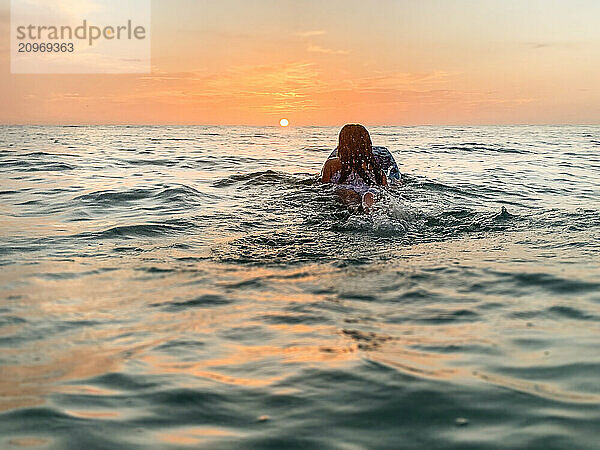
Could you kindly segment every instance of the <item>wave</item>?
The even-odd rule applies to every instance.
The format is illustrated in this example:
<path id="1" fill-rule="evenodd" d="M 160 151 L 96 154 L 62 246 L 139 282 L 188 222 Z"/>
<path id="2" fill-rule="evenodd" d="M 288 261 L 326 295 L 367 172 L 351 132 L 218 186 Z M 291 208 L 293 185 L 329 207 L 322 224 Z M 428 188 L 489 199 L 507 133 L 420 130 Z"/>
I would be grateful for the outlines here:
<path id="1" fill-rule="evenodd" d="M 176 142 L 181 141 L 190 141 L 194 142 L 199 140 L 196 138 L 166 138 L 168 137 L 152 138 L 152 137 L 148 139 L 153 142 L 172 141 Z"/>
<path id="2" fill-rule="evenodd" d="M 566 211 L 562 209 L 554 209 L 538 211 L 529 218 L 531 226 L 535 228 L 548 228 L 560 230 L 579 231 L 583 231 L 600 227 L 600 210 L 578 208 L 571 211 Z"/>
<path id="3" fill-rule="evenodd" d="M 59 162 L 28 161 L 20 160 L 13 161 L 0 161 L 0 168 L 4 167 L 9 168 L 12 170 L 24 172 L 40 172 L 63 171 L 68 171 L 76 169 L 78 167 L 71 164 Z"/>
<path id="4" fill-rule="evenodd" d="M 594 314 L 588 313 L 578 308 L 570 306 L 559 305 L 555 305 L 547 309 L 547 313 L 555 316 L 560 319 L 565 318 L 574 320 L 593 321 L 600 322 L 600 316 Z M 600 283 L 596 283 L 595 287 L 591 286 L 591 291 L 597 291 L 600 287 Z M 576 285 L 581 290 L 581 282 L 577 282 Z M 572 286 L 573 282 L 567 283 Z M 586 286 L 586 291 L 589 286 Z"/>
<path id="5" fill-rule="evenodd" d="M 500 283 L 506 289 L 510 288 L 516 291 L 528 290 L 543 291 L 557 295 L 593 293 L 600 290 L 600 282 L 593 282 L 567 278 L 543 272 L 535 273 L 508 272 L 492 271 L 491 270 L 487 273 L 494 275 L 495 279 L 494 283 L 489 285 L 491 289 Z"/>
<path id="6" fill-rule="evenodd" d="M 115 191 L 109 190 L 93 192 L 88 194 L 81 195 L 74 198 L 73 201 L 86 202 L 84 203 L 109 204 L 117 204 L 151 197 L 153 194 L 153 189 L 131 189 L 126 191 Z"/>
<path id="7" fill-rule="evenodd" d="M 467 143 L 456 144 L 458 145 L 436 144 L 432 144 L 429 148 L 436 150 L 458 151 L 471 152 L 491 152 L 513 154 L 524 154 L 531 153 L 530 151 L 521 149 L 510 148 L 499 146 L 493 146 L 479 143 L 471 142 L 465 142 Z"/>
<path id="8" fill-rule="evenodd" d="M 298 183 L 303 184 L 307 184 L 307 179 L 305 178 L 299 179 L 303 174 L 292 175 L 287 173 L 272 171 L 274 170 L 267 170 L 263 171 L 260 171 L 242 174 L 235 174 L 222 179 L 218 180 L 213 183 L 213 187 L 228 187 L 236 184 L 253 185 L 277 184 L 282 183 L 290 183 L 294 184 Z M 310 185 L 317 181 L 316 177 L 310 177 Z"/>
<path id="9" fill-rule="evenodd" d="M 152 158 L 154 159 L 124 159 L 120 160 L 120 161 L 133 166 L 154 166 L 173 167 L 181 162 L 177 160 L 163 159 L 158 159 Z"/>
<path id="10" fill-rule="evenodd" d="M 125 238 L 150 237 L 163 236 L 182 233 L 192 228 L 196 227 L 196 224 L 186 221 L 171 220 L 164 223 L 153 223 L 115 226 L 102 231 L 81 235 L 84 237 L 103 239 Z"/>
<path id="11" fill-rule="evenodd" d="M 115 206 L 146 199 L 158 199 L 164 201 L 175 201 L 196 203 L 202 198 L 208 196 L 189 186 L 184 185 L 162 188 L 135 188 L 122 191 L 108 190 L 93 192 L 75 197 L 71 200 L 76 203 L 82 203 L 88 205 L 106 206 L 109 205 Z"/>
<path id="12" fill-rule="evenodd" d="M 216 294 L 205 294 L 189 300 L 168 302 L 166 303 L 156 303 L 149 305 L 153 307 L 160 307 L 167 311 L 175 312 L 191 308 L 203 308 L 228 305 L 232 303 L 232 300 Z"/>
<path id="13" fill-rule="evenodd" d="M 22 155 L 23 158 L 38 157 L 46 157 L 53 158 L 66 156 L 67 157 L 77 157 L 79 156 L 75 154 L 61 153 L 50 153 L 42 151 L 37 151 L 35 152 L 27 153 Z"/>
<path id="14" fill-rule="evenodd" d="M 467 191 L 458 187 L 448 185 L 443 183 L 430 180 L 426 179 L 422 177 L 415 177 L 408 175 L 403 175 L 402 179 L 406 184 L 410 184 L 417 188 L 421 188 L 434 191 L 449 192 L 459 194 L 465 196 L 478 196 L 478 194 L 474 193 L 473 190 Z"/>
<path id="15" fill-rule="evenodd" d="M 362 264 L 387 257 L 403 247 L 407 248 L 418 243 L 437 242 L 460 238 L 466 235 L 480 235 L 484 233 L 513 231 L 527 226 L 527 221 L 503 207 L 497 212 L 480 212 L 467 209 L 445 211 L 439 214 L 430 214 L 407 206 L 394 198 L 377 205 L 370 214 L 354 214 L 342 205 L 320 205 L 328 208 L 311 214 L 303 220 L 303 224 L 278 231 L 247 233 L 243 236 L 213 246 L 212 255 L 217 261 L 240 264 L 300 264 L 309 262 L 343 261 L 352 265 L 356 262 Z"/>

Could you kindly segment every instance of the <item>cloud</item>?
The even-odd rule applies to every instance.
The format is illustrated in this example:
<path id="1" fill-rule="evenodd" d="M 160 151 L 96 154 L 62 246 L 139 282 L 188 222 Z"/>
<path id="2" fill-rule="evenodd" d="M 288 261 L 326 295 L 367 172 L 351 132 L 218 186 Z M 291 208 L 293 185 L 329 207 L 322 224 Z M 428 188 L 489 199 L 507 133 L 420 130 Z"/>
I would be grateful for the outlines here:
<path id="1" fill-rule="evenodd" d="M 452 74 L 442 71 L 431 71 L 429 72 L 380 72 L 361 79 L 358 87 L 362 89 L 377 88 L 402 89 L 418 86 L 434 87 L 447 82 Z"/>
<path id="2" fill-rule="evenodd" d="M 350 51 L 348 50 L 337 50 L 324 47 L 312 44 L 309 44 L 307 48 L 308 52 L 325 54 L 336 55 L 346 55 L 350 53 Z"/>
<path id="3" fill-rule="evenodd" d="M 525 44 L 527 45 L 527 46 L 532 48 L 537 49 L 545 48 L 553 46 L 554 44 L 546 42 L 529 42 Z"/>
<path id="4" fill-rule="evenodd" d="M 314 64 L 305 62 L 256 65 L 245 65 L 235 66 L 218 73 L 210 73 L 203 71 L 179 72 L 170 73 L 157 71 L 151 74 L 140 77 L 142 82 L 139 90 L 130 94 L 129 99 L 133 102 L 137 101 L 158 102 L 165 104 L 202 104 L 239 110 L 259 110 L 272 113 L 283 110 L 306 109 L 314 108 L 312 94 L 324 88 L 318 71 Z"/>
<path id="5" fill-rule="evenodd" d="M 456 101 L 456 93 L 448 89 L 447 83 L 452 74 L 440 71 L 424 72 L 375 72 L 369 76 L 348 78 L 323 79 L 317 64 L 300 61 L 289 63 L 235 66 L 218 73 L 209 73 L 205 71 L 175 72 L 156 72 L 141 77 L 143 87 L 131 95 L 130 101 L 139 101 L 166 104 L 201 104 L 240 110 L 257 110 L 273 115 L 280 111 L 334 110 L 342 103 L 352 107 L 360 108 L 364 105 L 404 105 L 414 103 L 439 103 Z M 319 47 L 320 52 L 326 54 L 342 54 L 338 51 Z"/>
<path id="6" fill-rule="evenodd" d="M 548 42 L 550 41 L 542 42 L 537 42 L 526 42 L 523 44 L 527 47 L 535 49 L 555 48 L 568 49 L 575 48 L 582 45 L 582 42 L 572 41 L 556 41 Z"/>
<path id="7" fill-rule="evenodd" d="M 426 120 L 430 117 L 439 118 L 456 110 L 466 113 L 516 110 L 535 100 L 526 98 L 507 98 L 496 92 L 479 92 L 454 89 L 453 79 L 458 74 L 439 71 L 421 72 L 375 71 L 365 75 L 353 74 L 343 71 L 336 76 L 329 76 L 315 63 L 300 60 L 288 63 L 239 65 L 213 72 L 206 69 L 187 71 L 162 71 L 157 68 L 150 74 L 132 77 L 129 84 L 115 83 L 111 92 L 104 87 L 100 91 L 90 86 L 79 89 L 66 85 L 51 93 L 41 89 L 36 103 L 58 111 L 87 111 L 107 120 L 196 123 L 260 123 L 290 114 L 309 122 L 313 121 L 327 123 L 344 120 L 349 116 L 371 121 Z"/>
<path id="8" fill-rule="evenodd" d="M 325 35 L 326 33 L 325 31 L 321 30 L 311 30 L 313 31 L 297 32 L 293 35 L 298 36 L 304 38 Z"/>

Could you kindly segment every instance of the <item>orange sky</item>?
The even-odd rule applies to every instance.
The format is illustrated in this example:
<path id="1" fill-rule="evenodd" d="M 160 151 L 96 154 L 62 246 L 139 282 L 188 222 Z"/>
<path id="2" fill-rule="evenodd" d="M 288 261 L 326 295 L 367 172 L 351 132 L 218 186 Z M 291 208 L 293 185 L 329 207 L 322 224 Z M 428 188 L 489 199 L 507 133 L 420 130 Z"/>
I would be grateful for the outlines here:
<path id="1" fill-rule="evenodd" d="M 600 26 L 600 1 L 493 1 L 311 0 L 295 1 L 255 0 L 155 0 L 152 4 L 152 73 L 136 75 L 10 75 L 9 0 L 0 0 L 0 123 L 57 123 L 227 124 L 276 125 L 281 117 L 288 117 L 292 125 L 338 125 L 344 123 L 391 124 L 600 123 Z"/>

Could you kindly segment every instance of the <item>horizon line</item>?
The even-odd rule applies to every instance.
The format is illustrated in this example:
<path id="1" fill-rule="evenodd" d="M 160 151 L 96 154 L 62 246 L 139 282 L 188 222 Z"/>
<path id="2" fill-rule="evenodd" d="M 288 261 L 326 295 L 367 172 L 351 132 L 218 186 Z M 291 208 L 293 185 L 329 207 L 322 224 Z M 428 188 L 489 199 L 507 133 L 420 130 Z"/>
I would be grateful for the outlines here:
<path id="1" fill-rule="evenodd" d="M 44 126 L 67 127 L 104 126 L 121 126 L 125 127 L 130 126 L 148 127 L 152 126 L 201 127 L 250 127 L 263 128 L 268 127 L 284 129 L 316 127 L 341 127 L 347 124 L 356 122 L 347 122 L 336 124 L 318 124 L 290 125 L 283 127 L 278 124 L 221 124 L 199 123 L 103 123 L 86 122 L 80 123 L 51 123 L 33 122 L 31 123 L 0 123 L 2 127 L 13 126 Z M 471 127 L 494 126 L 600 126 L 600 122 L 596 123 L 535 123 L 517 122 L 515 123 L 472 123 L 468 124 L 454 123 L 439 123 L 403 124 L 389 124 L 361 123 L 367 127 Z"/>

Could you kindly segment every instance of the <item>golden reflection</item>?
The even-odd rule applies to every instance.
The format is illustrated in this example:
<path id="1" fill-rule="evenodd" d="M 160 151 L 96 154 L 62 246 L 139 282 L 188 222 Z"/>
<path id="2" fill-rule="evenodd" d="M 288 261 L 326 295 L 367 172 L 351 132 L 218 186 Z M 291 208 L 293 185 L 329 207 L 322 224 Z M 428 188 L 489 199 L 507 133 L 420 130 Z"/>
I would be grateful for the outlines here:
<path id="1" fill-rule="evenodd" d="M 93 345 L 86 348 L 72 349 L 68 351 L 62 350 L 48 356 L 48 362 L 34 365 L 2 365 L 2 375 L 0 379 L 0 411 L 21 407 L 38 405 L 43 403 L 43 397 L 50 392 L 52 384 L 71 379 L 85 378 L 101 374 L 111 370 L 116 370 L 121 361 L 115 357 L 115 351 L 99 349 Z"/>
<path id="2" fill-rule="evenodd" d="M 271 377 L 263 379 L 229 376 L 213 371 L 204 370 L 207 366 L 205 362 L 193 363 L 182 363 L 177 361 L 169 360 L 169 358 L 154 356 L 156 355 L 145 354 L 141 358 L 148 366 L 152 368 L 151 372 L 157 373 L 184 374 L 209 379 L 223 383 L 228 384 L 252 387 L 264 387 L 282 379 L 282 377 Z"/>
<path id="3" fill-rule="evenodd" d="M 19 345 L 2 351 L 14 362 L 2 365 L 0 369 L 0 411 L 16 408 L 42 404 L 46 395 L 52 391 L 74 392 L 79 389 L 95 395 L 111 395 L 112 391 L 91 387 L 71 387 L 59 384 L 79 379 L 84 379 L 119 370 L 124 362 L 140 353 L 169 339 L 169 335 L 160 333 L 170 325 L 157 318 L 156 322 L 136 321 L 135 305 L 141 301 L 135 292 L 122 290 L 120 283 L 107 283 L 105 274 L 89 275 L 84 278 L 54 280 L 37 276 L 38 273 L 57 273 L 81 272 L 86 266 L 70 262 L 61 262 L 50 265 L 39 265 L 8 269 L 0 274 L 2 281 L 8 278 L 24 280 L 5 292 L 6 297 L 13 298 L 14 315 L 25 317 L 29 323 L 38 321 L 48 323 L 50 328 L 70 320 L 73 328 L 66 327 L 64 332 L 57 331 L 55 335 L 45 334 L 42 340 L 27 334 Z M 31 328 L 31 324 L 10 327 L 15 337 Z M 87 321 L 90 325 L 76 326 Z M 130 319 L 127 324 L 122 323 L 124 319 Z M 90 286 L 96 287 L 90 292 Z"/>
<path id="4" fill-rule="evenodd" d="M 446 378 L 457 374 L 457 370 L 448 367 L 457 356 L 417 350 L 413 347 L 473 341 L 475 336 L 487 336 L 483 325 L 472 324 L 426 327 L 394 325 L 369 321 L 369 327 L 386 330 L 386 334 L 361 331 L 361 323 L 346 324 L 268 323 L 262 319 L 267 316 L 294 319 L 295 313 L 280 309 L 281 304 L 332 302 L 326 295 L 315 295 L 301 291 L 295 282 L 322 284 L 324 280 L 335 285 L 337 276 L 347 276 L 341 269 L 306 267 L 299 269 L 272 269 L 230 270 L 219 275 L 217 283 L 234 303 L 210 308 L 184 308 L 173 312 L 149 305 L 169 305 L 163 294 L 167 290 L 170 298 L 182 302 L 207 294 L 218 294 L 223 292 L 199 287 L 196 281 L 212 270 L 202 263 L 196 264 L 192 270 L 151 277 L 125 266 L 117 279 L 112 272 L 103 273 L 96 267 L 98 272 L 75 278 L 48 278 L 47 273 L 80 273 L 90 269 L 78 261 L 20 268 L 20 279 L 28 279 L 28 285 L 14 287 L 9 294 L 21 298 L 20 305 L 27 309 L 27 320 L 55 320 L 90 321 L 93 325 L 76 328 L 73 333 L 19 346 L 13 356 L 39 357 L 39 362 L 4 366 L 0 386 L 3 397 L 0 408 L 4 409 L 41 403 L 45 395 L 52 391 L 67 393 L 86 392 L 95 395 L 111 395 L 111 391 L 86 385 L 69 386 L 63 382 L 84 379 L 117 370 L 130 358 L 144 362 L 149 373 L 185 374 L 227 384 L 262 387 L 276 384 L 295 369 L 286 370 L 285 364 L 312 364 L 333 367 L 367 357 L 411 373 Z M 199 352 L 195 361 L 181 361 L 175 356 L 147 350 L 185 335 L 200 341 L 222 329 L 224 323 L 231 327 L 259 326 L 271 332 L 273 338 L 261 345 L 241 345 L 224 339 L 208 352 Z M 283 365 L 278 373 L 261 376 L 260 367 L 271 364 L 274 359 Z M 253 279 L 270 285 L 269 294 L 261 284 L 255 297 L 252 292 Z M 245 365 L 254 366 L 256 375 L 250 376 L 238 368 Z M 356 277 L 370 275 L 357 270 Z M 15 273 L 5 274 L 0 277 L 14 277 Z M 342 306 L 345 300 L 333 299 Z"/>
<path id="5" fill-rule="evenodd" d="M 121 416 L 121 414 L 115 411 L 99 411 L 65 410 L 65 414 L 66 413 L 72 416 L 80 418 L 101 419 L 111 419 L 116 418 Z"/>
<path id="6" fill-rule="evenodd" d="M 24 437 L 20 438 L 15 438 L 8 441 L 10 445 L 18 447 L 29 447 L 44 446 L 50 442 L 49 440 L 32 437 Z"/>
<path id="7" fill-rule="evenodd" d="M 234 433 L 233 431 L 215 428 L 194 427 L 190 427 L 177 430 L 160 433 L 158 435 L 159 440 L 167 443 L 176 445 L 193 446 L 208 442 L 219 438 L 230 437 L 243 437 L 238 433 Z"/>
<path id="8" fill-rule="evenodd" d="M 27 322 L 2 328 L 2 335 L 15 337 L 36 331 L 37 322 L 56 328 L 42 337 L 25 335 L 18 345 L 3 350 L 3 356 L 12 363 L 1 366 L 0 389 L 0 410 L 41 404 L 50 392 L 83 393 L 87 395 L 114 395 L 115 391 L 85 384 L 87 378 L 121 370 L 130 359 L 146 364 L 141 370 L 153 374 L 183 374 L 225 384 L 253 387 L 273 386 L 297 371 L 297 364 L 333 368 L 364 359 L 372 360 L 413 376 L 443 379 L 469 378 L 550 397 L 583 400 L 556 387 L 480 373 L 474 375 L 468 348 L 474 346 L 512 353 L 511 359 L 527 365 L 538 362 L 539 354 L 513 347 L 503 331 L 525 327 L 525 321 L 515 320 L 496 328 L 487 321 L 421 324 L 407 322 L 389 323 L 388 315 L 412 314 L 410 308 L 419 308 L 419 315 L 449 314 L 467 304 L 452 302 L 428 303 L 427 307 L 399 302 L 369 303 L 367 320 L 360 302 L 344 299 L 340 287 L 332 290 L 314 289 L 325 294 L 312 294 L 310 287 L 348 286 L 348 270 L 313 265 L 300 268 L 223 268 L 209 261 L 187 265 L 184 270 L 154 274 L 140 269 L 140 260 L 123 258 L 118 272 L 110 271 L 112 265 L 96 262 L 92 267 L 83 259 L 7 268 L 0 273 L 0 283 L 9 287 L 1 294 L 10 301 L 12 315 L 24 318 Z M 509 258 L 492 238 L 486 241 L 421 244 L 410 248 L 411 258 L 397 263 L 352 269 L 352 283 L 359 285 L 375 273 L 424 271 L 428 267 L 449 267 L 454 259 L 468 265 L 471 257 L 493 270 L 498 266 L 492 259 Z M 176 339 L 208 344 L 181 358 L 167 349 L 153 350 Z M 227 335 L 226 330 L 257 327 L 266 337 L 250 346 Z M 295 321 L 297 304 L 330 316 L 326 323 Z M 224 296 L 229 302 L 209 307 L 185 307 L 186 302 L 208 294 Z M 78 416 L 112 418 L 112 412 L 83 410 L 70 412 Z M 470 301 L 468 293 L 439 285 L 439 292 L 449 289 L 454 297 Z M 488 294 L 485 301 L 500 301 L 510 309 L 512 300 Z M 330 304 L 341 310 L 348 306 L 351 313 L 328 313 Z M 525 253 L 509 248 L 510 257 L 525 257 Z M 553 332 L 542 323 L 535 330 Z"/>
<path id="9" fill-rule="evenodd" d="M 587 392 L 584 394 L 580 394 L 563 390 L 556 387 L 549 383 L 540 382 L 513 378 L 504 376 L 475 371 L 473 375 L 484 382 L 537 396 L 551 399 L 562 402 L 592 404 L 596 404 L 600 403 L 600 395 Z"/>
<path id="10" fill-rule="evenodd" d="M 113 389 L 101 388 L 93 386 L 87 385 L 78 385 L 68 384 L 66 385 L 60 385 L 55 387 L 55 391 L 67 394 L 79 395 L 94 396 L 112 396 L 120 394 L 121 392 Z"/>
<path id="11" fill-rule="evenodd" d="M 451 326 L 436 326 L 429 332 L 428 327 L 407 325 L 391 327 L 387 324 L 386 328 L 394 331 L 393 335 L 384 335 L 372 332 L 368 333 L 345 329 L 340 333 L 345 339 L 349 340 L 364 357 L 395 368 L 408 374 L 440 379 L 447 379 L 468 374 L 465 370 L 452 366 L 453 361 L 459 362 L 460 356 L 455 354 L 448 354 L 429 351 L 418 350 L 413 347 L 434 347 L 439 344 L 445 346 L 452 342 L 456 345 L 476 342 L 473 334 L 478 325 L 470 324 L 463 324 Z"/>

